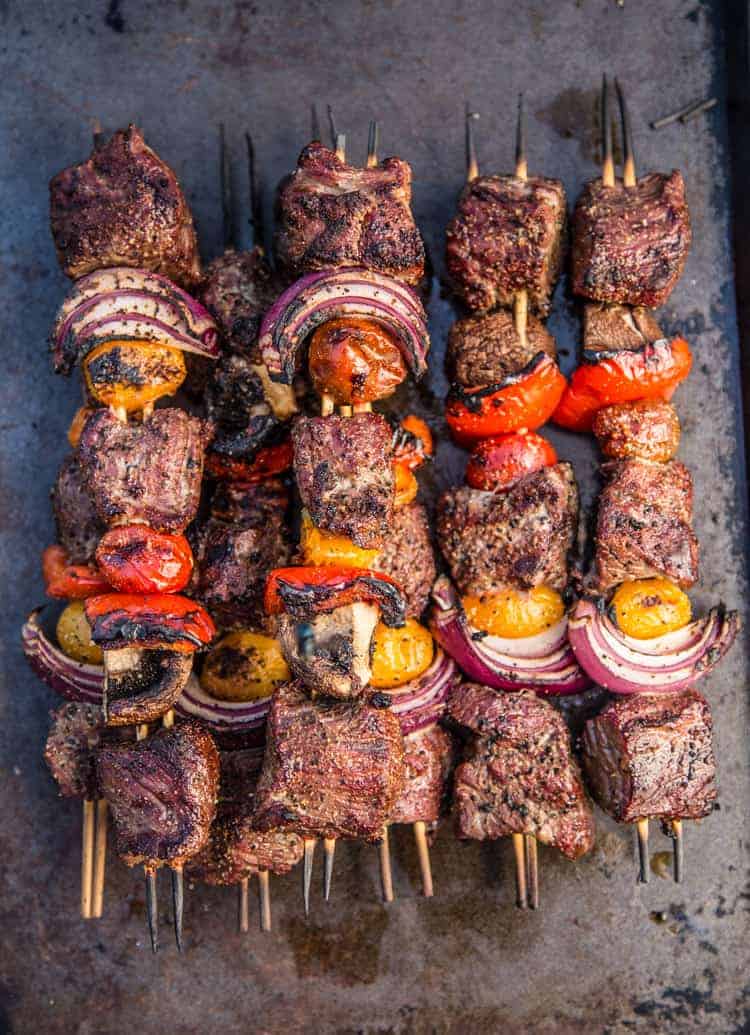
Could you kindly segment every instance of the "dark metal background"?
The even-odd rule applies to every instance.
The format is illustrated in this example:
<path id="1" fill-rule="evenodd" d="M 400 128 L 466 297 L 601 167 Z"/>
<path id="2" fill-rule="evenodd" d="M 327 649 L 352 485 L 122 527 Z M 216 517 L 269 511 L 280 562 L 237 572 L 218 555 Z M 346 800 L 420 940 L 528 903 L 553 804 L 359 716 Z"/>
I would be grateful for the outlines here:
<path id="1" fill-rule="evenodd" d="M 303 921 L 297 873 L 273 882 L 275 932 L 239 938 L 233 892 L 200 888 L 187 896 L 187 954 L 180 960 L 167 940 L 157 959 L 146 949 L 143 883 L 116 860 L 109 865 L 105 920 L 84 924 L 77 918 L 80 806 L 58 800 L 40 758 L 52 695 L 26 671 L 18 644 L 20 620 L 42 597 L 38 555 L 52 534 L 47 491 L 65 449 L 65 430 L 78 401 L 78 386 L 52 377 L 44 339 L 67 285 L 57 268 L 47 224 L 47 179 L 88 152 L 94 117 L 110 130 L 137 119 L 151 144 L 178 170 L 195 213 L 206 258 L 220 247 L 216 124 L 227 121 L 240 188 L 241 132 L 252 129 L 267 186 L 288 170 L 309 133 L 309 103 L 333 104 L 355 160 L 364 156 L 368 118 L 382 119 L 384 153 L 397 152 L 414 164 L 416 214 L 440 269 L 442 234 L 462 178 L 464 99 L 480 110 L 480 158 L 485 169 L 510 167 L 515 93 L 528 93 L 530 168 L 563 177 L 571 199 L 594 170 L 596 93 L 603 70 L 619 74 L 629 93 L 640 169 L 681 167 L 688 185 L 696 239 L 687 269 L 664 314 L 666 328 L 686 334 L 695 350 L 694 372 L 675 400 L 684 422 L 681 457 L 694 471 L 703 578 L 694 598 L 699 607 L 719 598 L 746 609 L 746 488 L 742 446 L 739 352 L 731 255 L 726 45 L 733 81 L 734 128 L 747 125 L 745 25 L 743 4 L 730 4 L 730 26 L 723 35 L 724 5 L 677 0 L 610 0 L 399 2 L 92 2 L 71 3 L 0 1 L 2 374 L 0 378 L 2 557 L 0 736 L 0 972 L 1 1030 L 23 1033 L 220 1032 L 726 1032 L 746 1030 L 749 886 L 744 822 L 748 811 L 746 639 L 705 687 L 714 708 L 722 805 L 700 828 L 686 824 L 687 880 L 682 887 L 654 876 L 649 887 L 636 886 L 631 836 L 598 813 L 597 848 L 577 865 L 541 849 L 543 910 L 526 916 L 514 910 L 510 845 L 461 845 L 444 829 L 433 853 L 437 898 L 421 899 L 410 831 L 395 834 L 396 903 L 380 904 L 376 852 L 358 845 L 339 846 L 334 901 L 327 909 L 316 893 L 311 922 Z M 439 370 L 451 309 L 435 289 L 431 306 L 435 373 L 420 400 L 435 415 L 445 387 Z M 705 118 L 652 134 L 646 121 L 714 92 L 723 103 Z M 551 324 L 571 362 L 578 334 L 577 313 L 562 287 Z M 595 459 L 590 443 L 557 434 L 560 452 L 571 459 L 590 499 Z M 739 243 L 747 250 L 746 169 L 740 165 L 735 179 Z M 460 460 L 443 447 L 431 478 L 442 485 L 460 477 Z M 652 851 L 669 847 L 655 830 Z"/>

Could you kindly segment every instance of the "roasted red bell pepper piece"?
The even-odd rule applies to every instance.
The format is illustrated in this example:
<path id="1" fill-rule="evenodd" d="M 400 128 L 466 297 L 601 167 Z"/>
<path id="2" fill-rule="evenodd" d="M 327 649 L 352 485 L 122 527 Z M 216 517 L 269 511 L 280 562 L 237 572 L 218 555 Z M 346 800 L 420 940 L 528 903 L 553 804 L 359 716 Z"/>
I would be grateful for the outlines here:
<path id="1" fill-rule="evenodd" d="M 597 411 L 606 405 L 648 399 L 669 400 L 680 382 L 687 378 L 693 362 L 688 343 L 680 337 L 669 340 L 662 339 L 638 349 L 591 353 L 575 371 L 552 418 L 560 426 L 576 431 L 590 431 Z"/>
<path id="2" fill-rule="evenodd" d="M 533 431 L 523 434 L 515 433 L 485 439 L 477 443 L 469 458 L 466 471 L 466 481 L 469 486 L 482 490 L 493 491 L 509 489 L 524 477 L 557 462 L 557 455 L 551 443 Z"/>
<path id="3" fill-rule="evenodd" d="M 331 566 L 301 566 L 274 569 L 266 581 L 265 608 L 268 614 L 286 613 L 299 621 L 309 621 L 318 614 L 331 612 L 337 608 L 358 602 L 374 603 L 380 608 L 382 622 L 390 626 L 402 626 L 405 622 L 405 599 L 397 583 L 384 574 L 368 569 Z"/>
<path id="4" fill-rule="evenodd" d="M 90 596 L 108 592 L 112 587 L 94 565 L 69 565 L 67 554 L 62 546 L 53 545 L 46 548 L 42 557 L 42 568 L 48 596 L 61 599 L 84 599 Z"/>
<path id="5" fill-rule="evenodd" d="M 156 594 L 148 595 L 110 593 L 88 598 L 85 605 L 86 616 L 92 629 L 92 640 L 106 650 L 132 646 L 151 649 L 162 649 L 188 653 L 201 649 L 210 643 L 216 632 L 212 619 L 200 604 L 183 596 L 171 594 Z"/>
<path id="6" fill-rule="evenodd" d="M 293 453 L 291 442 L 287 441 L 275 445 L 260 448 L 252 462 L 243 461 L 208 451 L 205 463 L 207 473 L 214 478 L 248 484 L 254 484 L 282 473 L 292 467 Z"/>
<path id="7" fill-rule="evenodd" d="M 456 441 L 466 445 L 483 438 L 528 429 L 533 430 L 544 424 L 556 409 L 566 387 L 566 381 L 554 360 L 546 354 L 540 352 L 523 371 L 497 384 L 473 390 L 452 388 L 446 407 L 446 420 Z"/>
<path id="8" fill-rule="evenodd" d="M 402 464 L 410 470 L 414 470 L 426 462 L 433 454 L 433 437 L 430 429 L 425 421 L 413 414 L 409 414 L 400 422 L 400 426 L 395 435 L 393 459 L 394 465 Z"/>
<path id="9" fill-rule="evenodd" d="M 110 585 L 122 593 L 172 593 L 180 591 L 188 584 L 193 570 L 193 556 L 189 543 L 183 535 L 159 532 L 141 523 L 115 527 L 107 532 L 100 541 L 96 553 L 97 563 Z"/>

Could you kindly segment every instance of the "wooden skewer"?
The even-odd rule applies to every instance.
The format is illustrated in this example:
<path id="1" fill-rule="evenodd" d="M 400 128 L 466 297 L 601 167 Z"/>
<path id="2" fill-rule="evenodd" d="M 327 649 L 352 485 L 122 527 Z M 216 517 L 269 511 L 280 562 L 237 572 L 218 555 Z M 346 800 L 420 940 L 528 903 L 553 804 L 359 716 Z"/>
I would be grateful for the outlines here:
<path id="1" fill-rule="evenodd" d="M 426 823 L 423 821 L 416 821 L 413 826 L 419 861 L 422 880 L 423 891 L 424 897 L 432 897 L 434 893 L 430 858 L 426 830 Z"/>
<path id="2" fill-rule="evenodd" d="M 150 419 L 153 413 L 154 409 L 154 402 L 148 402 L 144 404 L 142 411 L 142 421 L 144 422 Z"/>
<path id="3" fill-rule="evenodd" d="M 103 900 L 105 879 L 106 863 L 108 816 L 108 804 L 106 799 L 100 798 L 96 804 L 96 826 L 94 856 L 92 902 L 92 917 L 97 919 L 103 916 Z"/>
<path id="4" fill-rule="evenodd" d="M 537 840 L 532 834 L 525 834 L 525 841 L 527 872 L 528 904 L 531 909 L 536 910 L 539 906 L 538 852 Z"/>
<path id="5" fill-rule="evenodd" d="M 672 836 L 673 840 L 673 878 L 676 883 L 682 883 L 684 868 L 683 837 L 683 827 L 681 819 L 673 819 L 671 823 Z"/>
<path id="6" fill-rule="evenodd" d="M 334 401 L 332 397 L 325 392 L 321 397 L 321 416 L 330 416 L 334 411 Z"/>
<path id="7" fill-rule="evenodd" d="M 318 841 L 314 838 L 304 838 L 304 845 L 303 882 L 303 895 L 305 915 L 309 918 L 309 913 L 310 891 L 315 849 Z"/>
<path id="8" fill-rule="evenodd" d="M 604 74 L 602 85 L 601 97 L 602 149 L 603 153 L 602 180 L 604 186 L 614 187 L 616 183 L 613 154 L 612 128 L 609 116 L 609 91 L 607 78 Z"/>
<path id="9" fill-rule="evenodd" d="M 95 822 L 95 811 L 96 805 L 94 799 L 84 799 L 83 805 L 82 850 L 81 877 L 81 917 L 85 919 L 92 919 L 92 882 L 94 862 Z"/>
<path id="10" fill-rule="evenodd" d="M 466 182 L 469 183 L 476 179 L 479 175 L 479 168 L 474 131 L 474 122 L 480 118 L 479 113 L 471 111 L 467 101 L 465 116 L 465 146 L 466 168 Z"/>
<path id="11" fill-rule="evenodd" d="M 128 420 L 126 407 L 122 406 L 110 406 L 110 410 L 116 419 L 122 423 L 127 424 Z"/>
<path id="12" fill-rule="evenodd" d="M 637 821 L 638 850 L 639 850 L 639 882 L 644 883 L 649 883 L 649 820 L 646 818 Z"/>
<path id="13" fill-rule="evenodd" d="M 183 952 L 183 923 L 184 901 L 184 880 L 182 863 L 171 865 L 173 919 L 176 945 L 179 953 Z"/>
<path id="14" fill-rule="evenodd" d="M 516 177 L 524 181 L 528 179 L 528 166 L 526 148 L 526 138 L 525 113 L 522 92 L 518 100 L 518 109 L 516 131 L 516 150 L 515 173 Z M 514 325 L 522 346 L 526 347 L 527 337 L 528 307 L 528 292 L 524 289 L 514 294 Z"/>
<path id="15" fill-rule="evenodd" d="M 338 137 L 332 106 L 329 103 L 326 108 L 329 125 L 329 128 L 332 145 L 334 149 L 337 147 Z"/>
<path id="16" fill-rule="evenodd" d="M 220 163 L 220 190 L 222 217 L 222 224 L 223 246 L 225 250 L 232 249 L 234 242 L 232 211 L 231 172 L 230 156 L 226 141 L 225 128 L 224 122 L 219 122 Z"/>
<path id="17" fill-rule="evenodd" d="M 252 137 L 248 131 L 245 136 L 248 171 L 248 191 L 250 211 L 249 220 L 252 238 L 251 245 L 263 249 L 264 231 L 262 205 L 262 195 L 257 182 L 256 166 L 254 144 Z"/>
<path id="18" fill-rule="evenodd" d="M 330 897 L 336 845 L 336 840 L 333 838 L 324 838 L 324 899 L 327 903 Z"/>
<path id="19" fill-rule="evenodd" d="M 372 402 L 363 402 L 365 403 L 353 404 L 351 408 L 352 413 L 358 414 L 359 413 L 368 413 L 372 412 Z"/>
<path id="20" fill-rule="evenodd" d="M 174 724 L 174 718 L 175 716 L 174 709 L 170 708 L 162 717 L 162 726 L 165 728 L 172 728 Z"/>
<path id="21" fill-rule="evenodd" d="M 249 930 L 249 878 L 243 878 L 239 885 L 238 916 L 238 925 L 240 933 L 247 933 Z"/>
<path id="22" fill-rule="evenodd" d="M 260 913 L 260 923 L 262 932 L 269 932 L 272 927 L 271 911 L 270 888 L 269 873 L 266 869 L 258 871 L 259 887 Z"/>
<path id="23" fill-rule="evenodd" d="M 136 726 L 136 739 L 140 741 L 144 739 L 148 736 L 149 729 L 149 725 L 147 723 L 143 723 Z"/>
<path id="24" fill-rule="evenodd" d="M 148 923 L 152 953 L 158 952 L 158 910 L 157 887 L 157 875 L 155 866 L 145 865 L 144 870 L 146 881 L 146 894 Z"/>
<path id="25" fill-rule="evenodd" d="M 346 158 L 346 134 L 338 134 L 336 138 L 336 143 L 335 152 L 337 157 L 341 162 L 345 162 Z"/>
<path id="26" fill-rule="evenodd" d="M 345 404 L 339 407 L 339 413 L 341 416 L 348 417 L 352 416 L 353 409 L 351 405 Z"/>
<path id="27" fill-rule="evenodd" d="M 517 907 L 521 909 L 526 909 L 528 904 L 526 876 L 525 848 L 524 843 L 524 834 L 512 834 L 513 845 L 515 860 L 516 890 L 517 894 Z"/>
<path id="28" fill-rule="evenodd" d="M 619 81 L 615 78 L 615 85 L 620 109 L 624 156 L 623 177 L 623 185 L 627 188 L 636 186 L 636 175 L 635 160 L 631 125 L 625 96 Z"/>
<path id="29" fill-rule="evenodd" d="M 374 168 L 378 163 L 378 154 L 380 127 L 378 121 L 372 120 L 369 125 L 368 140 L 368 149 L 366 165 L 368 169 Z"/>
<path id="30" fill-rule="evenodd" d="M 311 107 L 311 128 L 312 140 L 315 141 L 322 142 L 322 136 L 319 117 L 316 104 L 312 102 Z"/>
<path id="31" fill-rule="evenodd" d="M 389 844 L 389 830 L 387 824 L 383 830 L 382 839 L 378 847 L 382 890 L 383 898 L 386 903 L 392 902 L 394 898 L 391 863 Z"/>
<path id="32" fill-rule="evenodd" d="M 94 121 L 92 133 L 94 149 L 98 151 L 103 144 L 105 136 L 100 121 L 97 117 Z"/>

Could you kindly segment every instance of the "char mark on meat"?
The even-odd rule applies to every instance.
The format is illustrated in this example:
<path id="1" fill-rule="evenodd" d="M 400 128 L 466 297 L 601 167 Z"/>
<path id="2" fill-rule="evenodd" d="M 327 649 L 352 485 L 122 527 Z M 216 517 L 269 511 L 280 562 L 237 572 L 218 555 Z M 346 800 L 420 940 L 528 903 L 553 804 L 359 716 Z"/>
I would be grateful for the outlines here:
<path id="1" fill-rule="evenodd" d="M 377 842 L 402 790 L 404 779 L 404 744 L 398 719 L 388 708 L 377 707 L 372 702 L 380 703 L 376 694 L 371 701 L 361 698 L 351 703 L 310 701 L 299 684 L 292 683 L 275 691 L 268 718 L 266 755 L 256 794 L 255 824 L 259 830 L 289 830 L 306 837 L 345 837 Z"/>
<path id="2" fill-rule="evenodd" d="M 195 516 L 200 498 L 204 452 L 212 431 L 211 425 L 177 408 L 164 408 L 156 411 L 142 423 L 122 423 L 107 409 L 96 410 L 88 419 L 81 434 L 79 452 L 82 469 L 100 518 L 105 522 L 140 521 L 162 531 L 181 532 Z"/>
<path id="3" fill-rule="evenodd" d="M 552 705 L 529 692 L 499 693 L 477 684 L 464 684 L 454 688 L 448 703 L 448 713 L 451 719 L 474 735 L 455 774 L 454 799 L 459 837 L 480 840 L 495 839 L 517 833 L 531 834 L 542 843 L 555 847 L 569 858 L 576 859 L 592 849 L 594 842 L 594 822 L 592 812 L 572 750 L 570 735 L 564 720 Z"/>
<path id="4" fill-rule="evenodd" d="M 583 739 L 583 764 L 589 786 L 599 805 L 619 822 L 634 822 L 641 818 L 700 819 L 712 811 L 717 796 L 711 713 L 704 697 L 693 689 L 678 693 L 657 695 L 639 694 L 613 699 L 598 716 L 587 721 Z"/>
<path id="5" fill-rule="evenodd" d="M 52 497 L 58 542 L 63 548 L 71 564 L 86 564 L 93 560 L 97 544 L 107 528 L 97 515 L 92 495 L 87 485 L 77 453 L 72 453 L 63 463 L 52 491 Z"/>
<path id="6" fill-rule="evenodd" d="M 548 315 L 551 296 L 561 268 L 566 207 L 565 190 L 559 180 L 533 177 L 523 181 L 515 176 L 481 176 L 466 185 L 459 199 L 457 214 L 447 228 L 446 264 L 449 277 L 456 293 L 470 310 L 484 312 L 499 306 L 511 307 L 515 294 L 522 290 L 527 291 L 530 309 L 542 316 Z"/>
<path id="7" fill-rule="evenodd" d="M 599 499 L 595 545 L 597 589 L 603 593 L 625 581 L 662 575 L 686 589 L 695 583 L 698 576 L 698 543 L 692 528 L 692 479 L 686 467 L 679 462 L 655 463 L 638 460 L 625 460 L 606 463 L 601 468 L 607 483 Z"/>
<path id="8" fill-rule="evenodd" d="M 206 843 L 216 810 L 216 801 L 219 784 L 219 755 L 213 740 L 205 728 L 194 722 L 185 722 L 171 728 L 162 728 L 143 741 L 100 748 L 97 759 L 97 779 L 101 793 L 107 799 L 112 813 L 118 853 L 128 865 L 180 865 L 196 854 Z"/>
<path id="9" fill-rule="evenodd" d="M 483 595 L 508 585 L 524 590 L 544 584 L 561 592 L 568 582 L 567 566 L 568 556 L 576 540 L 578 517 L 578 492 L 572 468 L 569 463 L 558 463 L 527 476 L 506 492 L 495 494 L 465 487 L 448 490 L 439 500 L 437 524 L 438 542 L 461 595 Z"/>
<path id="10" fill-rule="evenodd" d="M 190 211 L 174 172 L 146 145 L 139 129 L 131 124 L 127 130 L 117 131 L 106 144 L 94 150 L 88 160 L 60 171 L 50 182 L 50 207 L 51 227 L 59 262 L 65 273 L 74 280 L 103 267 L 126 266 L 143 268 L 163 274 L 177 282 L 189 286 L 198 280 L 201 272 L 197 240 Z"/>
<path id="11" fill-rule="evenodd" d="M 405 506 L 397 507 L 394 511 L 392 527 L 377 561 L 376 568 L 393 579 L 401 588 L 407 604 L 407 616 L 418 618 L 426 607 L 436 575 L 436 565 L 425 507 L 416 501 Z"/>
<path id="12" fill-rule="evenodd" d="M 206 269 L 201 300 L 214 317 L 221 331 L 223 345 L 226 351 L 243 357 L 253 363 L 262 363 L 262 358 L 256 344 L 262 317 L 281 291 L 261 248 L 257 248 L 241 252 L 229 251 L 213 260 Z"/>
<path id="13" fill-rule="evenodd" d="M 419 821 L 435 824 L 445 812 L 448 801 L 452 775 L 455 762 L 455 748 L 452 736 L 437 724 L 404 736 L 405 756 L 405 778 L 404 787 L 391 816 L 391 822 L 409 824 Z"/>
<path id="14" fill-rule="evenodd" d="M 352 539 L 361 548 L 378 548 L 383 547 L 393 522 L 394 482 L 392 463 L 392 432 L 387 422 L 380 414 L 365 413 L 347 417 L 298 417 L 293 426 L 294 467 L 302 501 L 317 528 Z"/>
<path id="15" fill-rule="evenodd" d="M 536 317 L 529 315 L 525 343 L 519 338 L 512 313 L 501 310 L 487 315 L 468 317 L 454 322 L 449 333 L 446 361 L 448 377 L 452 384 L 466 390 L 495 385 L 524 370 L 539 353 L 543 352 L 556 360 L 556 345 L 553 337 Z"/>
<path id="16" fill-rule="evenodd" d="M 279 265 L 288 279 L 293 280 L 309 272 L 348 266 L 362 266 L 416 285 L 424 275 L 424 246 L 411 210 L 411 167 L 399 158 L 388 158 L 373 169 L 354 168 L 341 161 L 335 153 L 316 141 L 302 151 L 295 171 L 280 183 L 276 201 L 276 230 L 274 246 Z"/>
<path id="17" fill-rule="evenodd" d="M 95 753 L 102 739 L 104 728 L 101 708 L 92 704 L 66 703 L 51 713 L 52 723 L 46 743 L 44 757 L 52 775 L 57 782 L 60 795 L 64 797 L 94 799 L 97 795 L 95 761 Z"/>
<path id="18" fill-rule="evenodd" d="M 613 302 L 655 308 L 665 303 L 682 273 L 691 242 L 691 229 L 683 178 L 678 170 L 669 174 L 651 173 L 640 179 L 635 187 L 605 186 L 600 179 L 589 182 L 579 197 L 574 214 L 572 267 L 573 289 L 576 294 L 601 302 Z"/>

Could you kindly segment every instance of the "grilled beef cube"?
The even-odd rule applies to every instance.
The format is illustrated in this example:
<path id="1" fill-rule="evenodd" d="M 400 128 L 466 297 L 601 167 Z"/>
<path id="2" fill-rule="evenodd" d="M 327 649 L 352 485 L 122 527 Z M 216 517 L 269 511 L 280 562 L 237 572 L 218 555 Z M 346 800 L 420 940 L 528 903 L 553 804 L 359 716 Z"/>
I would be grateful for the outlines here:
<path id="1" fill-rule="evenodd" d="M 529 692 L 499 693 L 479 684 L 464 684 L 456 687 L 449 698 L 448 713 L 451 719 L 474 735 L 455 774 L 454 795 L 459 837 L 481 840 L 494 839 L 518 833 L 531 834 L 542 843 L 553 846 L 570 859 L 576 859 L 592 849 L 594 841 L 594 822 L 592 812 L 572 750 L 570 735 L 564 720 L 551 704 Z"/>
<path id="2" fill-rule="evenodd" d="M 122 423 L 107 409 L 96 410 L 87 420 L 81 435 L 79 450 L 81 466 L 100 518 L 107 523 L 118 521 L 141 521 L 161 531 L 181 532 L 195 516 L 200 498 L 204 450 L 210 438 L 211 425 L 177 408 L 157 410 L 143 423 Z"/>
<path id="3" fill-rule="evenodd" d="M 201 300 L 214 317 L 221 331 L 223 345 L 227 351 L 244 357 L 255 363 L 263 362 L 256 344 L 262 317 L 275 300 L 280 290 L 261 248 L 256 247 L 249 251 L 238 252 L 230 250 L 213 260 L 206 268 Z"/>
<path id="4" fill-rule="evenodd" d="M 250 485 L 239 482 L 220 481 L 211 501 L 210 514 L 213 519 L 231 524 L 240 524 L 260 528 L 266 527 L 270 523 L 286 523 L 289 504 L 289 491 L 280 478 L 266 478 L 261 481 Z"/>
<path id="5" fill-rule="evenodd" d="M 449 332 L 446 362 L 447 372 L 451 383 L 468 390 L 498 384 L 508 377 L 522 372 L 541 351 L 556 359 L 556 341 L 540 321 L 531 315 L 528 319 L 526 342 L 521 341 L 515 328 L 513 314 L 503 309 L 491 314 L 466 318 L 456 321 Z"/>
<path id="6" fill-rule="evenodd" d="M 392 527 L 375 567 L 393 579 L 400 587 L 407 603 L 407 616 L 419 618 L 426 606 L 436 574 L 435 560 L 425 506 L 417 502 L 395 508 Z"/>
<path id="7" fill-rule="evenodd" d="M 695 690 L 669 694 L 637 694 L 612 700 L 599 715 L 587 721 L 583 737 L 583 765 L 589 787 L 600 806 L 618 822 L 634 822 L 642 818 L 676 818 L 699 819 L 709 814 L 717 797 L 711 715 L 707 701 Z"/>
<path id="8" fill-rule="evenodd" d="M 583 329 L 583 344 L 584 354 L 637 349 L 666 337 L 649 309 L 614 304 L 588 303 L 584 306 Z"/>
<path id="9" fill-rule="evenodd" d="M 680 423 L 675 409 L 670 403 L 660 400 L 639 400 L 634 402 L 610 405 L 598 410 L 593 422 L 593 430 L 601 450 L 608 457 L 614 459 L 637 459 L 656 462 L 664 462 L 672 459 L 678 448 L 680 437 Z"/>
<path id="10" fill-rule="evenodd" d="M 665 303 L 682 273 L 691 242 L 691 228 L 682 174 L 675 170 L 671 174 L 651 173 L 640 179 L 635 187 L 605 186 L 600 179 L 588 182 L 576 203 L 573 226 L 572 284 L 574 293 L 594 300 L 655 308 Z"/>
<path id="11" fill-rule="evenodd" d="M 364 548 L 378 548 L 384 545 L 393 521 L 394 481 L 392 466 L 392 432 L 387 422 L 380 414 L 364 413 L 348 417 L 299 417 L 293 424 L 294 467 L 301 498 L 316 527 L 324 531 L 345 536 Z"/>
<path id="12" fill-rule="evenodd" d="M 312 702 L 298 683 L 291 683 L 274 692 L 267 723 L 267 742 L 262 773 L 256 791 L 255 826 L 260 830 L 290 830 L 304 837 L 346 837 L 378 842 L 404 784 L 404 745 L 398 718 L 386 707 L 376 707 L 384 695 L 352 702 Z"/>
<path id="13" fill-rule="evenodd" d="M 60 266 L 69 277 L 77 279 L 94 270 L 106 267 L 131 266 L 158 272 L 181 284 L 189 286 L 198 280 L 201 272 L 197 240 L 190 211 L 174 172 L 146 145 L 139 129 L 131 124 L 127 130 L 117 131 L 106 144 L 94 150 L 88 160 L 60 171 L 50 182 L 50 207 L 51 227 Z"/>
<path id="14" fill-rule="evenodd" d="M 693 491 L 691 475 L 685 466 L 677 461 L 658 464 L 637 460 L 623 460 L 603 464 L 602 471 L 607 483 L 599 498 L 595 545 L 595 563 L 598 590 L 602 593 L 626 581 L 662 575 L 686 589 L 694 584 L 698 576 L 698 543 L 692 528 Z"/>
<path id="15" fill-rule="evenodd" d="M 406 777 L 403 790 L 390 817 L 391 822 L 409 824 L 419 821 L 434 823 L 444 814 L 450 787 L 451 776 L 455 762 L 455 752 L 453 739 L 449 733 L 436 724 L 404 736 Z"/>
<path id="16" fill-rule="evenodd" d="M 90 704 L 66 702 L 51 714 L 52 724 L 45 746 L 44 758 L 57 784 L 60 796 L 91 799 L 96 797 L 95 752 L 101 741 L 104 729 L 101 707 Z"/>
<path id="17" fill-rule="evenodd" d="M 496 494 L 466 487 L 449 489 L 441 498 L 438 505 L 437 532 L 439 544 L 461 595 L 480 595 L 492 592 L 507 584 L 524 590 L 543 584 L 558 590 L 564 589 L 567 583 L 567 560 L 576 538 L 578 518 L 578 492 L 571 464 L 562 462 L 542 469 L 526 477 L 507 491 Z"/>
<path id="18" fill-rule="evenodd" d="M 188 871 L 190 878 L 212 885 L 230 885 L 238 883 L 263 869 L 278 875 L 284 875 L 299 862 L 303 853 L 303 840 L 295 833 L 287 831 L 261 832 L 255 829 L 253 817 L 255 790 L 262 760 L 256 750 L 240 750 L 220 752 L 220 786 L 216 817 L 211 826 L 208 843 L 189 863 Z"/>
<path id="19" fill-rule="evenodd" d="M 52 491 L 52 497 L 58 542 L 63 548 L 71 564 L 86 564 L 93 560 L 97 544 L 107 528 L 97 515 L 92 495 L 88 487 L 78 455 L 74 452 L 63 463 Z"/>
<path id="20" fill-rule="evenodd" d="M 270 411 L 259 376 L 254 371 L 250 359 L 243 355 L 227 354 L 216 363 L 212 376 L 207 385 L 205 394 L 206 412 L 211 419 L 227 428 L 246 428 L 253 418 L 267 417 Z"/>
<path id="21" fill-rule="evenodd" d="M 448 275 L 458 296 L 472 311 L 486 311 L 499 306 L 511 306 L 516 293 L 527 290 L 530 309 L 544 317 L 549 313 L 551 296 L 561 268 L 563 233 L 566 215 L 566 197 L 561 181 L 544 178 L 531 178 L 524 180 L 509 175 L 477 177 L 465 186 L 459 199 L 457 214 L 447 227 L 446 262 Z"/>
<path id="22" fill-rule="evenodd" d="M 338 159 L 335 153 L 316 141 L 302 151 L 295 171 L 280 182 L 276 202 L 276 231 L 274 245 L 278 263 L 287 278 L 293 280 L 311 271 L 350 266 L 363 266 L 417 285 L 424 275 L 424 246 L 411 210 L 411 166 L 397 158 L 388 158 L 372 169 L 362 169 L 350 166 Z"/>
<path id="23" fill-rule="evenodd" d="M 204 727 L 194 722 L 185 722 L 171 728 L 162 728 L 141 742 L 101 747 L 97 757 L 97 779 L 101 793 L 107 799 L 112 813 L 118 853 L 128 865 L 158 866 L 163 863 L 180 865 L 196 854 L 207 841 L 211 824 L 214 820 L 219 782 L 219 755 L 212 738 Z"/>

